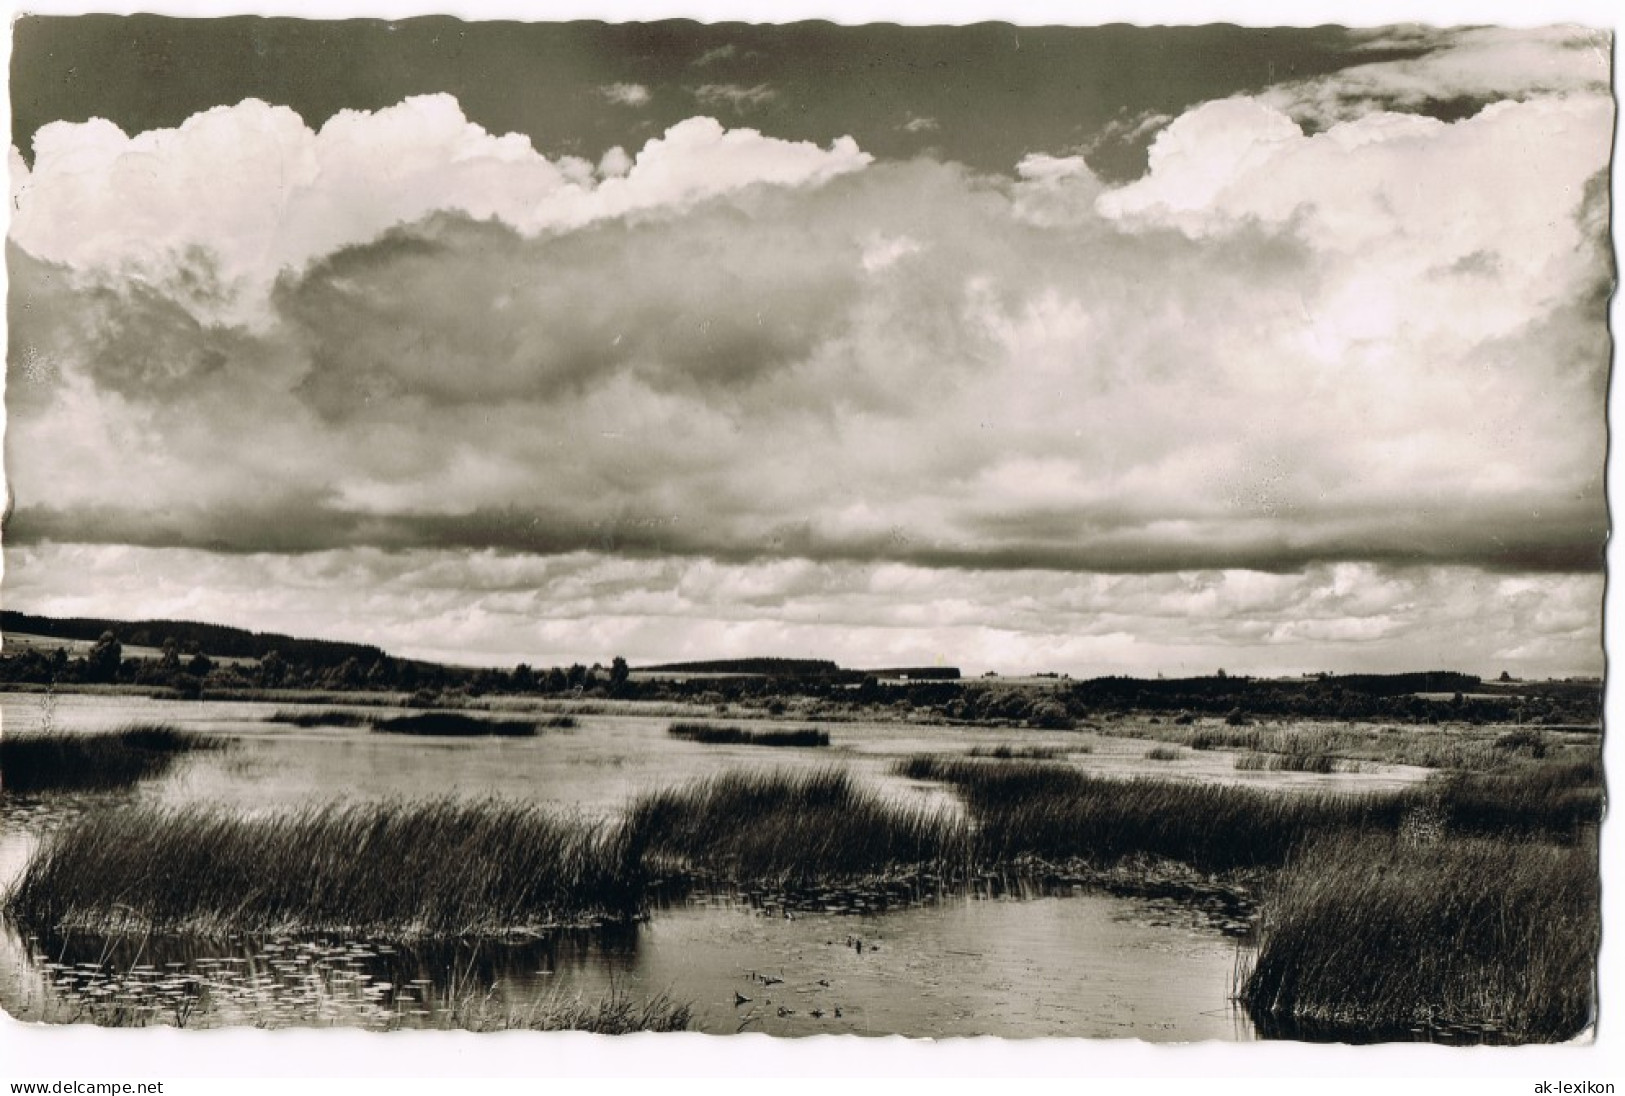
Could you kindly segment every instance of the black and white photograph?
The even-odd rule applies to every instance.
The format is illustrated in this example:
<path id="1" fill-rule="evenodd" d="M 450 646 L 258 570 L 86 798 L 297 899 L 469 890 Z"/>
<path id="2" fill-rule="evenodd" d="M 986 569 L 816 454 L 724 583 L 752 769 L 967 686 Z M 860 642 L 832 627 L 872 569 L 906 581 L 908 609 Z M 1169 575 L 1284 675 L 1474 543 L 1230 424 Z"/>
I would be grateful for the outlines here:
<path id="1" fill-rule="evenodd" d="M 384 15 L 10 11 L 0 773 L 0 1039 L 194 1040 L 193 1032 L 341 1032 L 364 1048 L 580 1045 L 749 1053 L 853 1053 L 985 1036 L 1080 1063 L 1098 1047 L 1358 1050 L 1426 1044 L 1430 1064 L 1542 1046 L 1601 1079 L 1605 680 L 1615 30 L 1602 18 L 1241 21 L 1195 10 L 1086 24 L 1052 10 L 932 23 L 929 12 L 639 15 L 390 12 Z"/>

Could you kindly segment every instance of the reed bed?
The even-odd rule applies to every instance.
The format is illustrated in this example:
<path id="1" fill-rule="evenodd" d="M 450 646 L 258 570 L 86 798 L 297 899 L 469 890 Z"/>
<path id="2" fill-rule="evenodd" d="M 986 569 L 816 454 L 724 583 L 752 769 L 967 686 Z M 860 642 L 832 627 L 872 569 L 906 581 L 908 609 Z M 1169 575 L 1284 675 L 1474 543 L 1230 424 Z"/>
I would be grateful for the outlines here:
<path id="1" fill-rule="evenodd" d="M 654 865 L 667 872 L 694 872 L 742 883 L 801 885 L 925 868 L 950 872 L 963 867 L 970 857 L 969 835 L 963 820 L 948 812 L 901 806 L 861 786 L 843 769 L 798 774 L 733 771 L 641 797 L 631 807 L 627 824 L 634 843 Z"/>
<path id="2" fill-rule="evenodd" d="M 993 747 L 974 747 L 968 751 L 966 756 L 973 758 L 985 758 L 997 760 L 1054 760 L 1063 758 L 1069 753 L 1087 753 L 1092 751 L 1086 743 L 1066 750 L 1057 748 L 1033 746 L 1019 747 L 1000 745 Z"/>
<path id="3" fill-rule="evenodd" d="M 140 781 L 161 775 L 180 757 L 191 752 L 224 748 L 226 739 L 184 731 L 167 724 L 133 724 L 113 731 L 81 734 L 33 731 L 0 735 L 0 788 L 9 793 L 30 794 L 43 792 L 113 790 L 130 787 Z"/>
<path id="4" fill-rule="evenodd" d="M 830 744 L 828 732 L 813 728 L 788 730 L 754 731 L 741 728 L 701 723 L 673 723 L 668 728 L 668 734 L 677 738 L 707 744 L 734 744 L 773 747 L 824 747 Z"/>
<path id="5" fill-rule="evenodd" d="M 461 737 L 532 737 L 541 732 L 542 724 L 535 721 L 488 718 L 453 712 L 428 712 L 379 720 L 372 725 L 375 732 L 406 735 Z"/>
<path id="6" fill-rule="evenodd" d="M 1420 842 L 1369 835 L 1328 838 L 1305 845 L 1281 874 L 1265 900 L 1257 954 L 1238 996 L 1255 1016 L 1286 1034 L 1303 1027 L 1325 1036 L 1354 1033 L 1363 1038 L 1438 1029 L 1525 1042 L 1568 1039 L 1592 1023 L 1595 964 L 1600 935 L 1600 881 L 1595 847 L 1462 839 Z"/>
<path id="7" fill-rule="evenodd" d="M 375 714 L 337 709 L 314 710 L 279 709 L 266 719 L 270 722 L 286 724 L 303 728 L 325 727 L 348 728 L 372 725 L 378 718 Z"/>
<path id="8" fill-rule="evenodd" d="M 1284 771 L 1326 774 L 1342 771 L 1342 763 L 1328 754 L 1287 754 L 1251 752 L 1237 755 L 1233 764 L 1234 769 L 1241 771 Z"/>
<path id="9" fill-rule="evenodd" d="M 1482 772 L 1502 770 L 1526 758 L 1537 760 L 1550 754 L 1561 754 L 1568 758 L 1589 747 L 1574 741 L 1574 737 L 1525 728 L 1509 732 L 1489 727 L 1439 726 L 1392 727 L 1374 724 L 1322 724 L 1289 722 L 1267 727 L 1238 727 L 1180 723 L 1177 719 L 1172 723 L 1140 723 L 1114 732 L 1130 737 L 1149 738 L 1198 750 L 1232 750 L 1296 756 L 1328 756 L 1353 762 L 1366 761 L 1460 771 Z"/>
<path id="10" fill-rule="evenodd" d="M 1434 778 L 1418 792 L 1424 806 L 1435 813 L 1451 832 L 1522 840 L 1534 838 L 1573 844 L 1601 823 L 1604 803 L 1602 762 L 1599 756 L 1579 761 L 1527 762 L 1505 771 L 1489 773 L 1459 773 Z"/>
<path id="11" fill-rule="evenodd" d="M 1158 746 L 1147 750 L 1143 756 L 1146 760 L 1161 761 L 1171 761 L 1178 760 L 1182 755 L 1180 750 L 1164 746 Z"/>
<path id="12" fill-rule="evenodd" d="M 974 823 L 977 857 L 985 864 L 1003 864 L 1030 857 L 1052 860 L 1081 859 L 1104 865 L 1142 854 L 1177 860 L 1207 872 L 1282 864 L 1293 847 L 1311 833 L 1373 829 L 1395 832 L 1414 803 L 1402 794 L 1356 796 L 1331 793 L 1283 795 L 1256 789 L 1140 778 L 1125 780 L 1094 776 L 1066 765 L 1040 762 L 991 764 L 978 759 L 918 755 L 898 761 L 892 772 L 917 779 L 935 779 L 954 785 L 964 798 Z"/>
<path id="13" fill-rule="evenodd" d="M 48 837 L 7 898 L 7 909 L 27 925 L 55 931 L 82 929 L 106 934 L 146 930 L 216 935 L 231 932 L 340 932 L 395 937 L 502 935 L 556 925 L 630 918 L 640 910 L 646 883 L 638 853 L 620 824 L 559 817 L 536 808 L 496 802 L 438 800 L 425 803 L 334 804 L 253 817 L 214 807 L 135 805 L 82 815 Z"/>

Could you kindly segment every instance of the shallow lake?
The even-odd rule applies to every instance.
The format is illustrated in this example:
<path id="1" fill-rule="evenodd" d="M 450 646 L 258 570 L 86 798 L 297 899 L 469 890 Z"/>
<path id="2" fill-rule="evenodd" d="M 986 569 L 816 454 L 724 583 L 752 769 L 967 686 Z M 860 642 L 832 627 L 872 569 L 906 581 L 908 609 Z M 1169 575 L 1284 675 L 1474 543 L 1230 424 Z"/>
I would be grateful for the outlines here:
<path id="1" fill-rule="evenodd" d="M 862 914 L 784 912 L 732 894 L 692 897 L 655 911 L 645 923 L 606 930 L 561 932 L 527 944 L 438 947 L 321 938 L 198 940 L 23 940 L 10 926 L 0 932 L 0 1005 L 21 1018 L 59 1020 L 125 1013 L 170 1024 L 444 1026 L 450 1007 L 523 1012 L 540 1002 L 621 992 L 638 999 L 664 994 L 694 1006 L 694 1029 L 709 1032 L 1131 1037 L 1160 1042 L 1252 1038 L 1253 1028 L 1228 1002 L 1239 945 L 1194 911 L 1090 891 L 1022 897 L 946 896 L 921 904 Z M 230 736 L 235 748 L 186 756 L 169 774 L 123 794 L 0 800 L 0 887 L 22 870 L 43 832 L 82 809 L 123 799 L 230 804 L 247 811 L 340 799 L 497 796 L 592 814 L 612 814 L 637 793 L 736 767 L 771 769 L 846 766 L 891 797 L 952 807 L 958 802 L 941 786 L 889 775 L 892 760 L 918 752 L 953 752 L 1010 741 L 1061 751 L 1066 760 L 1090 771 L 1281 785 L 1375 790 L 1414 779 L 1414 772 L 1379 765 L 1349 774 L 1238 774 L 1228 752 L 1184 750 L 1174 762 L 1148 761 L 1145 741 L 1103 734 L 878 723 L 829 723 L 829 749 L 702 745 L 669 736 L 670 715 L 579 715 L 578 726 L 529 738 L 449 739 L 375 734 L 364 728 L 300 728 L 267 720 L 286 704 L 187 702 L 80 695 L 4 694 L 0 701 L 6 731 L 46 727 L 68 734 L 154 721 Z"/>

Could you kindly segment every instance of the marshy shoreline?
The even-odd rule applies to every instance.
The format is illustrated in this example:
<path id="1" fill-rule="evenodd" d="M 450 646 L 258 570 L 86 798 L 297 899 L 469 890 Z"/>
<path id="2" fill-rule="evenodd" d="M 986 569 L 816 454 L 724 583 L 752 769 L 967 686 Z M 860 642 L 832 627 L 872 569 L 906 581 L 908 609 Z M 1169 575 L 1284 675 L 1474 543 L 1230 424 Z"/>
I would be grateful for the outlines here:
<path id="1" fill-rule="evenodd" d="M 3 898 L 5 917 L 29 938 L 202 939 L 340 936 L 401 944 L 539 939 L 571 929 L 638 925 L 710 892 L 784 918 L 807 914 L 872 917 L 968 895 L 1001 899 L 1096 892 L 1175 905 L 1239 947 L 1232 997 L 1270 1037 L 1358 1042 L 1397 1037 L 1493 1042 L 1570 1040 L 1591 1025 L 1599 914 L 1597 836 L 1602 810 L 1601 758 L 1571 744 L 1538 752 L 1508 731 L 1486 738 L 1500 764 L 1487 771 L 1451 770 L 1397 790 L 1325 791 L 1180 780 L 1155 769 L 1125 777 L 1083 771 L 1074 759 L 1091 757 L 1092 741 L 1003 742 L 897 756 L 876 773 L 911 787 L 940 789 L 936 800 L 902 801 L 851 769 L 851 755 L 818 733 L 688 721 L 665 725 L 666 737 L 698 750 L 777 745 L 754 767 L 733 753 L 709 775 L 637 792 L 604 817 L 496 797 L 397 798 L 244 811 L 218 804 L 137 799 L 83 811 L 49 831 Z M 158 779 L 175 760 L 230 748 L 221 736 L 149 725 L 93 734 L 7 736 L 6 795 L 51 797 L 50 772 L 101 773 L 86 786 L 109 789 Z M 1183 750 L 1286 748 L 1281 756 L 1316 757 L 1332 736 L 1314 731 L 1296 748 L 1287 732 L 1177 727 Z M 506 711 L 429 723 L 446 742 L 513 738 L 489 726 L 561 726 L 560 713 L 540 718 Z M 404 716 L 284 708 L 268 722 L 318 734 L 331 727 L 371 733 Z M 1275 780 L 1274 772 L 1327 774 L 1318 762 L 1307 766 L 1236 765 Z M 685 1006 L 680 987 L 646 1021 L 657 1028 Z M 133 767 L 114 760 L 139 748 L 170 760 Z M 808 758 L 787 769 L 774 761 L 779 754 Z M 614 1014 L 636 1011 L 623 993 Z"/>

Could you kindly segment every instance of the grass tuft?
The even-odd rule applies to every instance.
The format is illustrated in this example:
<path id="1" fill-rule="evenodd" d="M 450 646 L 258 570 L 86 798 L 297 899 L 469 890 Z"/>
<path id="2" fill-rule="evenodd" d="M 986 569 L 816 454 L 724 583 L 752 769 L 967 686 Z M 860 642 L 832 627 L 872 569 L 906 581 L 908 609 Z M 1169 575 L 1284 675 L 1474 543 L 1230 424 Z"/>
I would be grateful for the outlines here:
<path id="1" fill-rule="evenodd" d="M 707 744 L 736 744 L 772 747 L 827 747 L 830 742 L 828 733 L 814 728 L 787 730 L 753 731 L 740 728 L 701 723 L 673 723 L 668 728 L 668 734 L 677 738 Z"/>
<path id="2" fill-rule="evenodd" d="M 341 728 L 367 726 L 373 723 L 378 718 L 374 714 L 337 709 L 313 710 L 279 709 L 269 716 L 267 721 L 292 725 L 303 728 L 326 727 L 337 727 Z"/>
<path id="3" fill-rule="evenodd" d="M 1070 752 L 1090 753 L 1090 747 L 1085 744 L 1070 750 L 1063 750 L 1056 748 L 1031 746 L 1025 747 L 1012 747 L 1008 745 L 1000 745 L 993 747 L 973 747 L 966 755 L 972 758 L 986 758 L 998 760 L 1054 760 L 1063 758 Z"/>
<path id="4" fill-rule="evenodd" d="M 1339 771 L 1339 761 L 1327 754 L 1286 754 L 1251 752 L 1237 755 L 1234 761 L 1234 769 L 1244 771 L 1284 771 L 1329 774 Z"/>
<path id="5" fill-rule="evenodd" d="M 537 722 L 472 716 L 463 713 L 429 712 L 381 720 L 373 725 L 374 731 L 393 734 L 458 737 L 529 737 L 537 735 L 541 728 Z"/>

